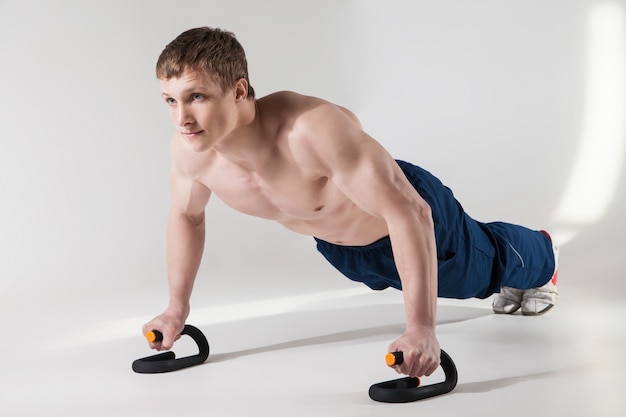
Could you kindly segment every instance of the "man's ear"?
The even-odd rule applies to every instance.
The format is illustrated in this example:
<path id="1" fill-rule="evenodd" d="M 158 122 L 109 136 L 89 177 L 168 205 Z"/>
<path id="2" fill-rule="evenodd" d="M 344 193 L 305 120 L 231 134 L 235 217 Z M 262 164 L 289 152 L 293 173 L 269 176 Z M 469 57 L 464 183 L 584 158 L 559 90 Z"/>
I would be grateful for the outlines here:
<path id="1" fill-rule="evenodd" d="M 240 78 L 237 82 L 235 88 L 235 99 L 237 102 L 246 100 L 248 95 L 248 83 L 246 79 L 242 78 Z"/>

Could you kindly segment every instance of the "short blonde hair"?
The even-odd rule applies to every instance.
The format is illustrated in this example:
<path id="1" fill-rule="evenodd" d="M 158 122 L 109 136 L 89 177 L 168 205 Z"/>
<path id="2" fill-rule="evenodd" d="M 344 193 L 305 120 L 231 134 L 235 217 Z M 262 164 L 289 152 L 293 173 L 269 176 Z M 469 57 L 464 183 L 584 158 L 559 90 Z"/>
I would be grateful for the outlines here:
<path id="1" fill-rule="evenodd" d="M 216 28 L 202 27 L 186 31 L 181 34 L 165 47 L 158 59 L 156 66 L 156 78 L 166 80 L 180 76 L 188 70 L 216 77 L 223 91 L 233 88 L 238 80 L 245 79 L 248 84 L 248 98 L 252 99 L 256 96 L 249 80 L 245 51 L 233 33 Z"/>

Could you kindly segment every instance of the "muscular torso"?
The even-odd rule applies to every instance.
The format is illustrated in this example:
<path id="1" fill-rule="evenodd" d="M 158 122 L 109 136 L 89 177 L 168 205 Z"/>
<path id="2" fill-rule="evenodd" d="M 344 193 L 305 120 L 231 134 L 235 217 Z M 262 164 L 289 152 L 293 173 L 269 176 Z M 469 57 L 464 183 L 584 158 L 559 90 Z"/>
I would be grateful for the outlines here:
<path id="1" fill-rule="evenodd" d="M 296 119 L 305 106 L 301 107 L 308 98 L 280 92 L 278 96 L 271 96 L 258 101 L 260 113 L 265 115 L 263 122 L 263 140 L 267 141 L 266 154 L 258 160 L 249 160 L 245 163 L 232 162 L 214 149 L 200 154 L 184 148 L 184 143 L 173 145 L 180 148 L 175 154 L 179 163 L 200 183 L 209 189 L 226 204 L 236 210 L 246 214 L 276 221 L 293 231 L 343 245 L 366 245 L 388 234 L 385 221 L 362 210 L 352 201 L 327 177 L 317 172 L 314 167 L 305 167 L 301 162 L 297 133 L 291 129 L 292 123 L 285 123 L 285 120 Z M 354 122 L 359 123 L 352 114 L 348 113 Z"/>

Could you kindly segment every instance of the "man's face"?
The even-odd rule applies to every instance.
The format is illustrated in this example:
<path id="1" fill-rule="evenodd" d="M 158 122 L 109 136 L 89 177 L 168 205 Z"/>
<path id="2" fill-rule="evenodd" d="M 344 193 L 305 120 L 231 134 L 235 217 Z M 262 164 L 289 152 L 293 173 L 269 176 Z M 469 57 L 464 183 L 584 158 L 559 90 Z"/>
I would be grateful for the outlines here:
<path id="1" fill-rule="evenodd" d="M 202 75 L 192 71 L 186 71 L 178 78 L 172 78 L 168 80 L 160 80 L 164 99 L 169 108 L 170 117 L 178 128 L 181 138 L 188 142 L 196 152 L 202 152 L 210 149 L 233 129 L 236 117 L 235 95 L 234 90 L 224 92 L 219 84 L 213 77 Z"/>

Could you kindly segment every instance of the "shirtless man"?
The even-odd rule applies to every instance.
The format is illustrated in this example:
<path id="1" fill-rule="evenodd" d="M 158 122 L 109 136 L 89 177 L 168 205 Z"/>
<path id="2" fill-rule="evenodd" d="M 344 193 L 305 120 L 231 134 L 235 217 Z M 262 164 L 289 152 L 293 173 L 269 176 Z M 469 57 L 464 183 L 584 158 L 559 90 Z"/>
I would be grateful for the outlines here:
<path id="1" fill-rule="evenodd" d="M 166 311 L 143 326 L 144 333 L 155 328 L 163 333 L 163 341 L 150 344 L 156 350 L 169 350 L 181 331 L 190 311 L 189 301 L 203 251 L 205 236 L 205 208 L 212 193 L 218 196 L 224 203 L 241 212 L 279 222 L 292 231 L 316 237 L 318 250 L 345 275 L 376 290 L 391 287 L 402 289 L 406 316 L 406 332 L 389 346 L 389 351 L 404 351 L 405 362 L 396 371 L 413 376 L 429 375 L 438 367 L 440 349 L 435 330 L 437 297 L 485 297 L 501 291 L 493 306 L 496 313 L 510 313 L 522 307 L 524 314 L 535 315 L 545 312 L 556 303 L 556 254 L 548 234 L 505 223 L 479 223 L 467 216 L 448 189 L 429 173 L 409 163 L 394 160 L 386 150 L 363 130 L 357 117 L 346 109 L 323 100 L 282 91 L 257 100 L 249 81 L 245 53 L 233 34 L 218 29 L 200 28 L 184 32 L 165 48 L 157 63 L 157 76 L 161 83 L 163 96 L 177 129 L 172 140 L 171 205 L 167 230 L 167 260 L 170 301 Z"/>

